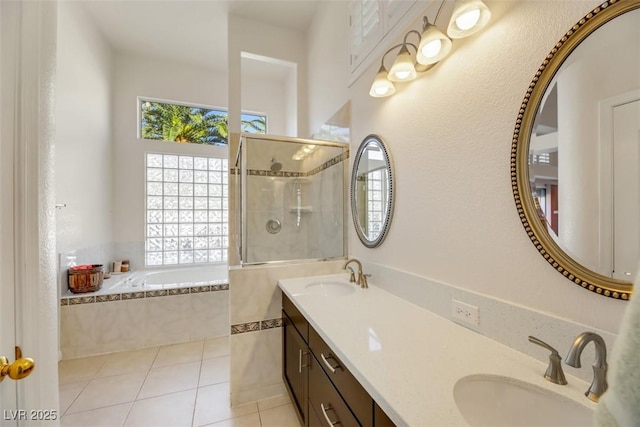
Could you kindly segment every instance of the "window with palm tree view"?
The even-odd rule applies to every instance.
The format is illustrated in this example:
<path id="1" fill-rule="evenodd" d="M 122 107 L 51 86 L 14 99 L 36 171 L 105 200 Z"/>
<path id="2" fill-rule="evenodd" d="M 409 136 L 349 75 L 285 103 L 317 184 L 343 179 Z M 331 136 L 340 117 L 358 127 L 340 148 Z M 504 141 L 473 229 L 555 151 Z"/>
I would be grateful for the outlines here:
<path id="1" fill-rule="evenodd" d="M 223 262 L 227 261 L 228 235 L 228 184 L 227 179 L 228 159 L 205 155 L 196 157 L 177 153 L 146 153 L 146 229 L 145 260 L 146 266 Z M 143 139 L 222 146 L 228 145 L 228 115 L 226 111 L 196 106 L 146 100 L 140 100 L 141 135 Z M 266 116 L 247 113 L 241 115 L 242 132 L 266 133 Z"/>
<path id="2" fill-rule="evenodd" d="M 141 137 L 144 139 L 214 145 L 228 145 L 228 112 L 200 106 L 153 101 L 143 99 L 140 103 Z M 241 132 L 256 133 L 266 133 L 267 123 L 267 116 L 249 113 L 241 113 Z"/>

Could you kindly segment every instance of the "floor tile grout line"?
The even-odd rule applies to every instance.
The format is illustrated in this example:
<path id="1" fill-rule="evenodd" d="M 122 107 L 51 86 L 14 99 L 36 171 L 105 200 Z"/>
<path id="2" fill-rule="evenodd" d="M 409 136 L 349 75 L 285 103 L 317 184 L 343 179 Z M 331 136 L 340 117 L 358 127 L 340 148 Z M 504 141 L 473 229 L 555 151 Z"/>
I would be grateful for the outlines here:
<path id="1" fill-rule="evenodd" d="M 88 381 L 87 381 L 80 391 L 73 400 L 68 406 L 65 410 L 62 416 L 66 415 L 67 411 L 71 408 L 76 401 L 89 384 L 90 380 Z"/>
<path id="2" fill-rule="evenodd" d="M 197 407 L 198 397 L 200 392 L 200 388 L 199 386 L 196 390 L 196 394 L 195 397 L 194 402 L 191 419 L 191 426 L 194 427 L 195 427 L 195 416 Z"/>
<path id="3" fill-rule="evenodd" d="M 134 401 L 130 401 L 128 402 L 124 402 L 111 404 L 104 406 L 85 410 L 71 413 L 66 413 L 62 416 L 64 417 L 77 415 L 104 409 L 127 404 L 131 404 L 135 403 Z"/>

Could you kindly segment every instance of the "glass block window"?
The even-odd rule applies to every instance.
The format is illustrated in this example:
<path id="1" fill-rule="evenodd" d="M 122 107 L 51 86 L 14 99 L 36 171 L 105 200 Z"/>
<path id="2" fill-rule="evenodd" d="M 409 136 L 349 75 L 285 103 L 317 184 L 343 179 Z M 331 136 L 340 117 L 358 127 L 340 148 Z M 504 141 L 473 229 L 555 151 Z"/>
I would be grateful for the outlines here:
<path id="1" fill-rule="evenodd" d="M 367 220 L 368 230 L 367 228 L 368 239 L 375 240 L 380 234 L 384 220 L 383 181 L 386 177 L 385 169 L 378 169 L 369 172 L 367 175 Z"/>
<path id="2" fill-rule="evenodd" d="M 146 238 L 145 257 L 147 266 L 227 262 L 228 237 L 228 160 L 220 158 L 198 157 L 169 154 L 147 153 L 146 158 Z"/>

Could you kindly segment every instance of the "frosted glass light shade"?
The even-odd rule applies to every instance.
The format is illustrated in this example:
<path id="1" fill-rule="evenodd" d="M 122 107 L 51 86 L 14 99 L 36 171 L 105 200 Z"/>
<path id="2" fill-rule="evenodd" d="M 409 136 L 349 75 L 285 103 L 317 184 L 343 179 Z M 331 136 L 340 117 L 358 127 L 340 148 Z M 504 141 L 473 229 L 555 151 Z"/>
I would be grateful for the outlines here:
<path id="1" fill-rule="evenodd" d="M 464 38 L 474 34 L 484 27 L 490 19 L 491 13 L 487 6 L 480 0 L 457 0 L 448 26 L 447 33 L 450 38 L 457 39 Z"/>
<path id="2" fill-rule="evenodd" d="M 403 45 L 390 70 L 387 78 L 393 82 L 403 82 L 410 81 L 416 78 L 416 71 L 414 61 L 405 45 Z"/>
<path id="3" fill-rule="evenodd" d="M 452 41 L 433 24 L 427 24 L 422 36 L 418 49 L 417 58 L 417 62 L 424 65 L 435 64 L 447 56 L 451 50 L 452 46 Z"/>
<path id="4" fill-rule="evenodd" d="M 393 83 L 387 79 L 388 72 L 382 64 L 372 84 L 369 94 L 370 96 L 379 98 L 389 96 L 396 92 Z"/>

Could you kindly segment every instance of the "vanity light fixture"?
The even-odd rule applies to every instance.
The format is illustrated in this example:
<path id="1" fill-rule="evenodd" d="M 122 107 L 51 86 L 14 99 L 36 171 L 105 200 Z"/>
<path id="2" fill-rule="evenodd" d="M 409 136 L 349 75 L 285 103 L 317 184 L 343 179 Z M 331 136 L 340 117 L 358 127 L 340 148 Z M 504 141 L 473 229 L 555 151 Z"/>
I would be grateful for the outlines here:
<path id="1" fill-rule="evenodd" d="M 391 81 L 387 79 L 388 72 L 384 66 L 382 63 L 369 92 L 370 96 L 375 97 L 384 97 L 392 95 L 395 91 L 395 87 Z"/>
<path id="2" fill-rule="evenodd" d="M 401 48 L 390 70 L 387 78 L 393 82 L 402 82 L 414 80 L 417 75 L 414 60 L 407 47 L 409 45 L 415 47 L 415 45 L 403 43 Z"/>
<path id="3" fill-rule="evenodd" d="M 473 35 L 485 26 L 491 17 L 491 13 L 487 6 L 480 0 L 456 0 L 456 1 L 448 27 L 447 32 L 450 37 L 456 39 L 464 38 Z"/>
<path id="4" fill-rule="evenodd" d="M 433 23 L 430 22 L 427 16 L 423 16 L 423 23 L 422 34 L 415 30 L 411 30 L 405 34 L 403 42 L 392 47 L 383 54 L 380 67 L 371 86 L 369 95 L 373 97 L 386 97 L 396 93 L 394 83 L 411 81 L 417 77 L 417 73 L 427 71 L 448 55 L 452 48 L 452 38 L 463 38 L 474 34 L 486 25 L 490 18 L 491 12 L 481 0 L 456 0 L 446 35 L 436 27 L 436 23 L 446 0 L 442 1 Z M 399 51 L 389 72 L 384 65 L 384 60 L 389 53 L 400 46 Z M 408 37 L 414 33 L 419 39 L 418 45 L 407 42 Z M 408 47 L 412 47 L 415 52 L 415 60 L 412 56 Z"/>
<path id="5" fill-rule="evenodd" d="M 426 15 L 423 19 L 423 31 L 421 37 L 417 55 L 417 61 L 421 64 L 427 65 L 437 63 L 448 55 L 452 47 L 452 43 L 451 39 L 441 32 L 435 25 L 430 23 Z"/>

